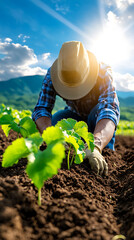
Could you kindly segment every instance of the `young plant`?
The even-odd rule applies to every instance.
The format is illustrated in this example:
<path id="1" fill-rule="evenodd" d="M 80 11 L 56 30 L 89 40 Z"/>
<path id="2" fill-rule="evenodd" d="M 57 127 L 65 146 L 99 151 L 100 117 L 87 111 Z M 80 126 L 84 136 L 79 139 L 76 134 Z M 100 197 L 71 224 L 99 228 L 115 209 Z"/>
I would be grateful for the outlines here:
<path id="1" fill-rule="evenodd" d="M 41 189 L 45 181 L 50 178 L 54 175 L 58 173 L 58 170 L 61 166 L 62 161 L 65 156 L 65 149 L 63 144 L 68 143 L 70 148 L 67 156 L 68 166 L 69 170 L 73 160 L 76 164 L 80 164 L 82 162 L 85 155 L 84 148 L 84 141 L 87 142 L 89 149 L 90 147 L 92 152 L 94 147 L 93 141 L 94 141 L 92 134 L 88 132 L 87 126 L 85 122 L 78 122 L 72 119 L 64 119 L 57 123 L 56 127 L 49 127 L 43 131 L 42 137 L 35 127 L 33 120 L 28 117 L 22 118 L 18 125 L 13 123 L 13 118 L 10 114 L 6 114 L 1 117 L 1 123 L 9 123 L 10 122 L 9 126 L 13 126 L 13 130 L 17 129 L 18 133 L 22 128 L 26 130 L 24 133 L 25 137 L 19 138 L 12 142 L 11 146 L 8 146 L 3 155 L 2 163 L 2 167 L 10 167 L 18 162 L 22 158 L 27 158 L 28 162 L 26 167 L 26 171 L 33 184 L 37 187 L 38 191 L 38 204 L 41 205 Z M 47 144 L 47 148 L 43 151 L 40 150 L 40 147 L 44 140 Z M 74 154 L 70 162 L 69 158 L 70 156 L 70 151 L 73 147 L 74 151 Z"/>
<path id="2" fill-rule="evenodd" d="M 0 119 L 0 125 L 2 125 L 2 128 L 6 136 L 8 137 L 9 133 L 11 129 L 16 132 L 17 132 L 19 136 L 20 133 L 23 137 L 27 137 L 33 133 L 37 132 L 36 126 L 32 119 L 30 117 L 26 117 L 22 118 L 17 124 L 16 118 L 15 120 L 10 114 L 7 114 L 3 115 Z"/>
<path id="3" fill-rule="evenodd" d="M 31 112 L 27 110 L 19 111 L 14 109 L 10 107 L 7 107 L 3 104 L 1 104 L 0 107 L 0 124 L 6 136 L 8 137 L 9 133 L 11 129 L 18 133 L 18 135 L 20 134 L 24 137 L 26 137 L 31 134 L 35 132 L 37 132 L 36 126 L 34 122 L 33 121 L 30 116 L 31 116 Z"/>
<path id="4" fill-rule="evenodd" d="M 39 132 L 37 132 L 31 135 L 27 138 L 19 138 L 12 142 L 12 145 L 8 146 L 3 155 L 2 166 L 5 167 L 9 167 L 13 165 L 14 164 L 18 163 L 19 159 L 23 158 L 27 158 L 28 162 L 26 167 L 26 171 L 33 184 L 37 187 L 38 191 L 38 204 L 41 205 L 41 188 L 43 187 L 44 181 L 56 174 L 57 174 L 58 170 L 61 166 L 62 161 L 65 156 L 65 151 L 64 147 L 62 143 L 64 139 L 64 137 L 62 131 L 57 127 L 50 127 L 45 130 L 44 131 L 42 137 L 41 137 Z M 43 139 L 47 144 L 47 148 L 43 151 L 40 150 L 40 147 L 43 142 Z"/>
<path id="5" fill-rule="evenodd" d="M 83 121 L 81 121 L 77 122 L 76 120 L 69 118 L 68 119 L 64 119 L 58 122 L 56 125 L 57 126 L 63 131 L 64 137 L 66 143 L 69 144 L 69 148 L 67 158 L 67 162 L 68 168 L 69 170 L 74 160 L 74 163 L 78 164 L 82 163 L 85 156 L 85 153 L 84 148 L 85 150 L 84 142 L 86 142 L 88 146 L 89 150 L 90 148 L 92 152 L 94 148 L 94 138 L 92 133 L 88 132 L 88 128 L 87 124 Z M 74 153 L 72 158 L 70 162 L 70 154 L 72 147 L 74 151 Z"/>

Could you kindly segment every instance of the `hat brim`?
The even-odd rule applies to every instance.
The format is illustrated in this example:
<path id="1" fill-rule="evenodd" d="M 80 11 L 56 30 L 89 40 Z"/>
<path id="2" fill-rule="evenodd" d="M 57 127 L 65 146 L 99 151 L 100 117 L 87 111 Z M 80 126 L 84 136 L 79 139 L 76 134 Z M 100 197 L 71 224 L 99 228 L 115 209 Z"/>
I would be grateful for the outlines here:
<path id="1" fill-rule="evenodd" d="M 90 70 L 88 75 L 85 81 L 81 85 L 73 87 L 70 87 L 63 84 L 62 83 L 60 80 L 58 76 L 58 69 L 57 65 L 58 61 L 57 58 L 51 67 L 51 78 L 54 88 L 59 95 L 64 98 L 70 100 L 76 100 L 81 98 L 88 94 L 94 86 L 96 82 L 98 76 L 99 68 L 99 64 L 94 54 L 88 51 L 87 51 L 89 59 L 90 65 Z"/>

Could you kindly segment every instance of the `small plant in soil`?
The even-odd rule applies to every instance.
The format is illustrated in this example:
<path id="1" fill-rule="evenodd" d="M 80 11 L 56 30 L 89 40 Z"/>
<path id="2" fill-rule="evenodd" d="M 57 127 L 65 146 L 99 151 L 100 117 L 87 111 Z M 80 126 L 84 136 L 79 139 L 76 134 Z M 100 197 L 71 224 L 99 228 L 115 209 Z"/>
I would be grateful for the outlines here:
<path id="1" fill-rule="evenodd" d="M 3 104 L 1 104 L 0 107 L 0 124 L 6 136 L 8 137 L 10 130 L 12 130 L 18 133 L 18 137 L 20 133 L 22 137 L 27 137 L 33 133 L 37 132 L 36 126 L 34 122 L 33 121 L 30 116 L 30 112 L 26 110 L 21 111 L 15 110 L 9 107 L 7 107 Z"/>
<path id="2" fill-rule="evenodd" d="M 41 205 L 41 188 L 43 187 L 44 181 L 45 181 L 50 178 L 54 175 L 58 173 L 58 170 L 61 166 L 62 161 L 65 156 L 65 151 L 64 147 L 62 143 L 64 139 L 64 136 L 61 130 L 57 127 L 50 127 L 45 130 L 44 131 L 43 137 L 41 137 L 39 132 L 37 132 L 31 135 L 27 138 L 19 138 L 12 142 L 12 145 L 8 146 L 3 155 L 2 166 L 5 167 L 10 167 L 14 164 L 18 163 L 19 159 L 23 158 L 27 158 L 28 162 L 26 167 L 26 171 L 33 184 L 37 187 L 38 191 L 38 204 Z M 44 140 L 47 144 L 47 148 L 43 151 L 40 150 L 40 147 Z"/>
<path id="3" fill-rule="evenodd" d="M 8 146 L 3 155 L 2 163 L 2 167 L 10 167 L 18 163 L 19 159 L 23 158 L 27 158 L 28 162 L 26 167 L 26 171 L 33 184 L 37 187 L 38 191 L 38 200 L 39 206 L 41 203 L 41 189 L 45 181 L 53 176 L 57 174 L 62 162 L 65 157 L 65 145 L 68 144 L 69 148 L 67 156 L 67 164 L 69 169 L 73 162 L 79 165 L 83 160 L 85 155 L 84 148 L 84 141 L 86 142 L 89 148 L 93 151 L 94 145 L 94 139 L 92 134 L 88 132 L 87 124 L 81 121 L 79 122 L 70 118 L 59 121 L 56 126 L 49 127 L 43 131 L 42 137 L 37 129 L 35 124 L 31 118 L 27 116 L 23 118 L 17 124 L 14 120 L 14 117 L 8 113 L 6 113 L 0 117 L 0 124 L 6 125 L 11 129 L 17 132 L 22 134 L 23 137 L 19 138 L 12 142 L 12 144 Z M 41 151 L 40 148 L 43 142 L 45 142 L 47 146 L 45 150 Z M 70 161 L 70 152 L 73 148 L 74 154 Z"/>
<path id="4" fill-rule="evenodd" d="M 81 121 L 77 122 L 76 120 L 69 118 L 68 119 L 64 119 L 58 122 L 56 126 L 58 126 L 63 132 L 66 145 L 68 149 L 67 162 L 68 169 L 70 169 L 71 166 L 73 162 L 77 164 L 79 164 L 84 161 L 83 160 L 85 156 L 85 153 L 84 148 L 85 150 L 84 142 L 86 142 L 88 146 L 89 150 L 90 148 L 92 152 L 94 148 L 94 138 L 92 133 L 88 132 L 88 128 L 87 124 L 83 121 Z M 73 155 L 70 161 L 70 153 L 73 148 Z"/>

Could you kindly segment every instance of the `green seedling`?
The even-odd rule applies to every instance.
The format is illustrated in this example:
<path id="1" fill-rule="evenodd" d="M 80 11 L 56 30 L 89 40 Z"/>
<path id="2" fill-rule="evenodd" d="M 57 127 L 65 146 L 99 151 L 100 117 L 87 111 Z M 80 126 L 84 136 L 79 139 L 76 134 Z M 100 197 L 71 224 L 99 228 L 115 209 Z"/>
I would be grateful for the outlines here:
<path id="1" fill-rule="evenodd" d="M 69 170 L 74 160 L 74 163 L 78 164 L 82 163 L 85 156 L 85 150 L 84 152 L 85 147 L 84 144 L 84 140 L 87 144 L 89 149 L 91 149 L 92 152 L 94 148 L 94 139 L 93 134 L 89 133 L 87 124 L 83 121 L 77 122 L 76 120 L 69 118 L 68 119 L 64 119 L 58 122 L 56 125 L 57 126 L 63 131 L 64 137 L 65 142 L 69 145 L 69 147 L 67 159 L 67 165 Z M 73 148 L 74 152 L 73 156 L 70 161 L 70 153 Z"/>
<path id="2" fill-rule="evenodd" d="M 27 161 L 26 171 L 33 184 L 37 187 L 38 191 L 38 204 L 41 205 L 41 189 L 45 181 L 50 178 L 54 175 L 57 174 L 62 162 L 65 157 L 65 150 L 64 146 L 66 142 L 69 146 L 69 149 L 67 158 L 68 170 L 73 163 L 80 164 L 83 160 L 85 155 L 84 148 L 84 141 L 87 142 L 89 148 L 93 151 L 94 145 L 94 139 L 92 134 L 88 132 L 87 126 L 85 122 L 78 122 L 72 119 L 64 119 L 57 123 L 56 127 L 49 127 L 43 131 L 42 137 L 37 130 L 35 124 L 30 117 L 27 116 L 18 121 L 14 122 L 14 117 L 6 112 L 6 114 L 2 114 L 0 118 L 0 124 L 6 126 L 8 130 L 12 129 L 17 132 L 22 134 L 23 137 L 19 138 L 12 142 L 11 146 L 8 146 L 3 155 L 2 163 L 2 167 L 10 167 L 18 163 L 19 159 L 23 158 L 27 158 L 28 162 Z M 44 141 L 48 147 L 44 151 L 40 151 L 40 147 Z M 70 152 L 73 148 L 74 153 L 72 158 L 70 162 Z"/>
<path id="3" fill-rule="evenodd" d="M 18 124 L 16 121 L 16 119 L 14 119 L 11 115 L 7 114 L 3 115 L 0 119 L 0 125 L 2 125 L 2 128 L 6 136 L 8 136 L 10 131 L 11 130 L 12 130 L 18 133 L 18 137 L 20 133 L 22 135 L 20 136 L 27 137 L 32 134 L 38 131 L 35 124 L 31 118 L 29 117 L 25 117 L 20 120 Z"/>
<path id="4" fill-rule="evenodd" d="M 19 111 L 12 108 L 7 107 L 3 104 L 1 104 L 0 107 L 0 124 L 6 136 L 8 137 L 9 133 L 11 129 L 16 132 L 18 133 L 18 137 L 20 133 L 22 137 L 27 137 L 31 134 L 35 132 L 37 132 L 36 126 L 32 119 L 31 118 L 31 112 L 27 110 Z"/>
<path id="5" fill-rule="evenodd" d="M 12 145 L 8 146 L 3 155 L 2 166 L 3 167 L 10 167 L 17 163 L 18 163 L 19 159 L 23 158 L 27 158 L 28 162 L 26 167 L 26 171 L 33 184 L 37 187 L 38 191 L 38 204 L 41 205 L 41 188 L 43 187 L 44 181 L 45 181 L 49 178 L 58 173 L 58 170 L 61 166 L 62 161 L 65 156 L 65 150 L 63 145 L 62 142 L 64 138 L 61 130 L 57 127 L 51 127 L 47 128 L 43 133 L 43 137 L 41 137 L 39 132 L 32 134 L 27 138 L 19 138 L 12 142 Z M 47 148 L 43 151 L 40 150 L 40 147 L 43 142 L 44 138 L 47 143 Z"/>

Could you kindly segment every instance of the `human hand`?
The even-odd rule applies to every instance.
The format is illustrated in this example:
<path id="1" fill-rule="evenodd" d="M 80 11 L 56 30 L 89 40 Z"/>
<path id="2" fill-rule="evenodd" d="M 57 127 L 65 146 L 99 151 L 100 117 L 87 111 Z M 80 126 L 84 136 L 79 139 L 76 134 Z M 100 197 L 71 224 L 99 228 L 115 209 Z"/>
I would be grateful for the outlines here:
<path id="1" fill-rule="evenodd" d="M 86 155 L 85 158 L 87 158 L 91 167 L 91 169 L 95 171 L 97 174 L 101 175 L 105 174 L 103 175 L 108 175 L 108 166 L 104 158 L 99 150 L 99 149 L 96 145 L 93 152 L 92 153 L 90 149 L 88 149 L 87 143 L 85 147 L 85 151 Z"/>

